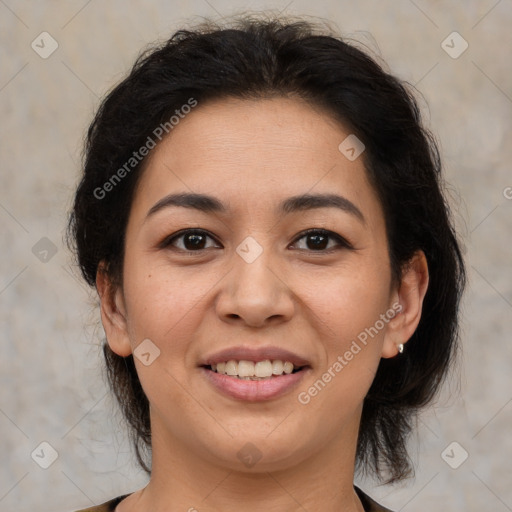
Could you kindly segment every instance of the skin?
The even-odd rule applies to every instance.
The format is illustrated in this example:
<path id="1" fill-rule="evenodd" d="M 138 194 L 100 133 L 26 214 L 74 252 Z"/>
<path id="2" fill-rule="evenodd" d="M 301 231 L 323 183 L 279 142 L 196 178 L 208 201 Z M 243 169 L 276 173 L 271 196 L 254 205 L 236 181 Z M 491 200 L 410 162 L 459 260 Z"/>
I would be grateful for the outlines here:
<path id="1" fill-rule="evenodd" d="M 398 356 L 398 344 L 407 342 L 417 327 L 428 282 L 428 269 L 423 253 L 417 252 L 400 284 L 392 284 L 384 218 L 380 203 L 366 176 L 362 156 L 351 162 L 337 148 L 350 133 L 325 113 L 297 98 L 277 98 L 254 100 L 225 99 L 198 105 L 151 153 L 134 198 L 127 228 L 122 287 L 115 288 L 100 267 L 97 278 L 103 324 L 111 350 L 126 357 L 146 338 L 159 348 L 160 355 L 147 367 L 135 356 L 138 375 L 151 405 L 153 466 L 150 483 L 121 502 L 116 511 L 239 511 L 288 511 L 311 510 L 359 512 L 364 510 L 353 488 L 355 450 L 363 400 L 375 375 L 380 359 Z M 246 402 L 226 397 L 214 389 L 197 366 L 202 357 L 235 345 L 258 346 L 276 345 L 308 358 L 311 369 L 297 388 L 281 397 L 264 402 Z M 305 406 L 296 397 L 318 380 L 359 335 L 397 302 L 403 309 Z M 331 206 L 279 215 L 274 209 L 284 198 L 307 193 L 335 193 L 349 199 L 363 214 L 365 223 L 350 213 Z M 192 192 L 213 195 L 230 208 L 226 213 L 207 213 L 184 207 L 167 207 L 147 217 L 148 211 L 167 194 Z M 212 234 L 203 249 L 185 251 L 186 236 L 164 247 L 161 241 L 184 228 L 200 228 Z M 327 249 L 319 249 L 300 233 L 309 228 L 326 229 L 350 241 L 352 248 L 343 247 L 330 237 Z M 248 264 L 235 250 L 248 235 L 254 238 L 264 250 L 254 262 Z M 253 467 L 245 467 L 236 454 L 248 441 L 257 447 L 262 457 Z"/>

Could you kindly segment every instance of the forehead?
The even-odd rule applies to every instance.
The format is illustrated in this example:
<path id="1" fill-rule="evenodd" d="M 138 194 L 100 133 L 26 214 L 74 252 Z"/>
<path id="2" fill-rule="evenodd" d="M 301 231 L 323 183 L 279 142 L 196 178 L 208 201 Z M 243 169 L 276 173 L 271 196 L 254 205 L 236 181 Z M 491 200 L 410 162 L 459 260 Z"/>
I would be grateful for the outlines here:
<path id="1" fill-rule="evenodd" d="M 271 202 L 281 201 L 284 197 L 308 193 L 341 193 L 366 211 L 365 217 L 378 217 L 382 215 L 377 197 L 367 178 L 362 156 L 353 160 L 348 159 L 339 149 L 340 144 L 351 134 L 325 111 L 299 99 L 281 98 L 246 100 L 230 98 L 199 104 L 192 112 L 182 118 L 165 139 L 150 153 L 134 201 L 134 208 L 142 203 L 148 208 L 166 194 L 177 191 L 184 192 L 215 193 L 233 207 L 267 209 Z"/>

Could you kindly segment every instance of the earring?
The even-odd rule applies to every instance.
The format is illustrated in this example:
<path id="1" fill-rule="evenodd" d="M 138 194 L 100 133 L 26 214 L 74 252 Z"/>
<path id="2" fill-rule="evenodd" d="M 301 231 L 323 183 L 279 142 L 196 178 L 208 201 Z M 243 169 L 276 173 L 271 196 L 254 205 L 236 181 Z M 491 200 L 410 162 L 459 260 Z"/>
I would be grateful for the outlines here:
<path id="1" fill-rule="evenodd" d="M 398 351 L 401 355 L 404 351 L 404 344 L 400 343 L 398 346 Z"/>

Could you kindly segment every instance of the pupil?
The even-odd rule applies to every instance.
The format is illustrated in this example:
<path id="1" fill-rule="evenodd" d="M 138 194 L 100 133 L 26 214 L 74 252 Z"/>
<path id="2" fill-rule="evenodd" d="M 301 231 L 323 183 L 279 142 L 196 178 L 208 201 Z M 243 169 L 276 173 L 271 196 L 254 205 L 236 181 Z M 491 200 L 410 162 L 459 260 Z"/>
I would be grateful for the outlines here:
<path id="1" fill-rule="evenodd" d="M 185 246 L 189 249 L 199 249 L 203 248 L 204 244 L 204 240 L 205 238 L 203 235 L 199 234 L 189 234 L 189 235 L 185 237 Z"/>
<path id="2" fill-rule="evenodd" d="M 309 235 L 309 241 L 313 241 L 312 247 L 308 242 L 308 247 L 311 249 L 324 249 L 327 245 L 328 237 L 324 235 L 320 234 L 316 234 L 312 235 Z"/>

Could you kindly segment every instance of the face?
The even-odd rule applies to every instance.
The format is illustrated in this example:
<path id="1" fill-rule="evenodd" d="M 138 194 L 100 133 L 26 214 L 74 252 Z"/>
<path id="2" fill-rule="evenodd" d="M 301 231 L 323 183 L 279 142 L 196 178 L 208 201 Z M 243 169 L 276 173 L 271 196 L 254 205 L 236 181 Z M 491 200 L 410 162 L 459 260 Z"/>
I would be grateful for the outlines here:
<path id="1" fill-rule="evenodd" d="M 398 327 L 400 291 L 392 285 L 384 216 L 378 199 L 367 179 L 362 156 L 351 161 L 337 148 L 350 133 L 325 113 L 297 99 L 278 98 L 251 101 L 231 99 L 198 105 L 151 154 L 135 194 L 127 227 L 122 289 L 115 291 L 116 312 L 103 315 L 110 347 L 123 357 L 134 351 L 137 372 L 150 404 L 154 441 L 225 467 L 243 469 L 243 455 L 262 457 L 249 471 L 265 471 L 290 467 L 349 438 L 355 441 L 363 399 L 371 384 L 381 357 L 395 356 L 400 334 Z M 279 360 L 292 362 L 298 371 L 282 375 L 250 380 L 214 372 L 210 365 L 232 360 L 245 363 L 224 365 L 228 373 L 281 371 Z M 209 196 L 198 201 L 187 194 Z"/>

